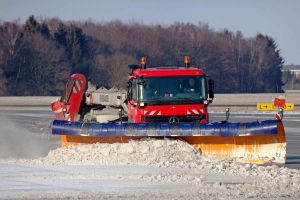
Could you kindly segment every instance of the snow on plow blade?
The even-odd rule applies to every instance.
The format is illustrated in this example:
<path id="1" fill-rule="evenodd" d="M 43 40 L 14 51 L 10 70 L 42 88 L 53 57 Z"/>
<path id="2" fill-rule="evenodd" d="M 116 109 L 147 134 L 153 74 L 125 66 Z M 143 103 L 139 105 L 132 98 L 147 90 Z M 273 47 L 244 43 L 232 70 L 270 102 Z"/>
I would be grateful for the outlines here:
<path id="1" fill-rule="evenodd" d="M 227 122 L 223 123 L 206 123 L 204 124 L 187 122 L 173 123 L 93 123 L 71 122 L 62 120 L 54 120 L 52 127 L 52 134 L 61 136 L 62 145 L 65 146 L 72 144 L 83 143 L 109 142 L 107 143 L 118 142 L 126 142 L 129 140 L 139 139 L 147 137 L 152 137 L 156 138 L 167 137 L 184 140 L 193 145 L 199 148 L 202 154 L 206 156 L 212 156 L 228 158 L 234 158 L 241 162 L 246 162 L 262 164 L 269 163 L 284 164 L 286 155 L 286 143 L 285 132 L 281 121 L 273 120 L 268 120 L 260 122 L 236 123 L 231 123 Z"/>

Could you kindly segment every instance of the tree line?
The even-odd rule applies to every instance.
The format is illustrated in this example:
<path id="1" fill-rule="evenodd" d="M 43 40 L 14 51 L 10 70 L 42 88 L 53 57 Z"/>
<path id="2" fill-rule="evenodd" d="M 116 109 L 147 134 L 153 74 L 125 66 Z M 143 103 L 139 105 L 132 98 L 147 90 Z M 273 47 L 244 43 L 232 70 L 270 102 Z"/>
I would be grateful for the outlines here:
<path id="1" fill-rule="evenodd" d="M 175 23 L 167 26 L 158 25 L 147 25 L 133 22 L 128 24 L 117 21 L 101 23 L 89 21 L 80 21 L 64 22 L 57 18 L 39 19 L 31 16 L 23 23 L 15 22 L 0 22 L 0 95 L 61 95 L 67 79 L 72 73 L 83 73 L 93 82 L 100 86 L 111 87 L 125 87 L 129 70 L 126 65 L 138 63 L 140 56 L 147 56 L 148 66 L 183 66 L 183 56 L 188 54 L 191 58 L 191 66 L 196 66 L 202 68 L 204 72 L 215 80 L 215 90 L 219 93 L 241 93 L 278 92 L 282 91 L 281 69 L 284 62 L 276 43 L 272 38 L 266 35 L 258 34 L 254 37 L 245 38 L 240 31 L 234 32 L 228 30 L 216 31 L 212 29 L 206 24 Z"/>

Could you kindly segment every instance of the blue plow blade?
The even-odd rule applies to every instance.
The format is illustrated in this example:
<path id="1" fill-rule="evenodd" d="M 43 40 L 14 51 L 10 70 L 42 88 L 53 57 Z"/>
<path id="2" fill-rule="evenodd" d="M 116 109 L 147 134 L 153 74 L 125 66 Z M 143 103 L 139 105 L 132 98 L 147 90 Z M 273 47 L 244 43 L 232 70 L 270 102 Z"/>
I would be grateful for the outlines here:
<path id="1" fill-rule="evenodd" d="M 93 122 L 89 123 L 77 122 L 71 122 L 63 120 L 54 120 L 52 124 L 52 135 L 85 136 L 107 137 L 110 136 L 152 136 L 156 137 L 185 136 L 222 136 L 226 137 L 239 136 L 243 136 L 266 135 L 277 134 L 277 120 L 269 120 L 258 122 L 259 121 L 243 123 L 222 122 L 206 123 L 202 124 L 198 122 L 161 123 L 99 123 Z"/>

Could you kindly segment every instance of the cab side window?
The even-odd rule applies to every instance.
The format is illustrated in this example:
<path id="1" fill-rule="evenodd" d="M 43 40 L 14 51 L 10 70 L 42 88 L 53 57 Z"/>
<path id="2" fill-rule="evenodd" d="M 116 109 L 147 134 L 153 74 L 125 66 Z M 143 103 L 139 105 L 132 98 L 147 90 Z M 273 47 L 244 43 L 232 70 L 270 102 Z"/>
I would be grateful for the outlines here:
<path id="1" fill-rule="evenodd" d="M 137 100 L 137 83 L 136 79 L 133 79 L 132 84 L 132 100 Z"/>

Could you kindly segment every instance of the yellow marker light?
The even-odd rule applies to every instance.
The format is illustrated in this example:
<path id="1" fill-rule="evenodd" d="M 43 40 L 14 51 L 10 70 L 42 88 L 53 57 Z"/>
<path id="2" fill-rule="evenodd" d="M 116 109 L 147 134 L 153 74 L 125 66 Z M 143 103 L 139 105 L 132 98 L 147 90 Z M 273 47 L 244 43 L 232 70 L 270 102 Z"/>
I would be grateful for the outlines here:
<path id="1" fill-rule="evenodd" d="M 186 68 L 189 68 L 190 66 L 190 57 L 188 56 L 184 56 L 184 64 Z"/>
<path id="2" fill-rule="evenodd" d="M 190 62 L 190 57 L 188 56 L 184 56 L 184 64 L 189 64 Z"/>
<path id="3" fill-rule="evenodd" d="M 140 62 L 141 65 L 146 65 L 147 61 L 146 62 L 146 57 L 141 57 Z"/>

